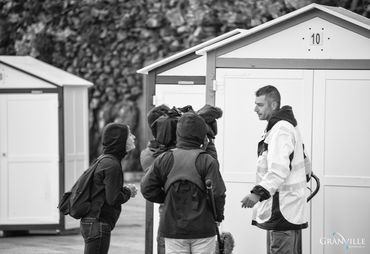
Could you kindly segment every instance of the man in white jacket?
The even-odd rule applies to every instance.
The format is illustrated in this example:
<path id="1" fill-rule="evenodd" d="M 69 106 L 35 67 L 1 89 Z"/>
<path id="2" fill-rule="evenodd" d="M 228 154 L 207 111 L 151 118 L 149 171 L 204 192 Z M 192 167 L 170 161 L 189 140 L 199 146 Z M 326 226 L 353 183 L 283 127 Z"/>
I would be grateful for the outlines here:
<path id="1" fill-rule="evenodd" d="M 242 201 L 242 207 L 250 208 L 254 207 L 252 224 L 262 229 L 267 230 L 267 253 L 272 254 L 295 254 L 302 253 L 301 240 L 301 229 L 308 227 L 306 216 L 306 174 L 309 174 L 311 170 L 309 161 L 305 154 L 302 140 L 291 106 L 286 106 L 280 107 L 280 95 L 278 90 L 272 86 L 265 86 L 256 91 L 255 111 L 258 115 L 259 119 L 269 121 L 261 141 L 258 144 L 258 156 L 257 165 L 256 184 L 249 194 Z"/>

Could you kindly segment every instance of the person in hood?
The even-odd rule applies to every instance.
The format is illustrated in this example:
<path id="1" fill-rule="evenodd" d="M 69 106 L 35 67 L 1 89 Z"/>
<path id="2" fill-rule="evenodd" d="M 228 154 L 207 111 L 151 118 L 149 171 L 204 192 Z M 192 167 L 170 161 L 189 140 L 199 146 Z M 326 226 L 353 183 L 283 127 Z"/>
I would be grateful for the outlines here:
<path id="1" fill-rule="evenodd" d="M 267 126 L 261 141 L 258 143 L 258 154 L 257 165 L 256 184 L 251 191 L 241 202 L 243 208 L 254 208 L 252 224 L 262 229 L 267 230 L 267 253 L 272 254 L 278 253 L 293 254 L 302 253 L 301 238 L 301 230 L 308 227 L 307 217 L 306 186 L 306 172 L 310 171 L 308 158 L 304 153 L 303 143 L 299 129 L 291 107 L 287 106 L 280 107 L 280 93 L 274 86 L 265 86 L 257 90 L 255 102 L 255 110 L 260 120 L 267 120 Z"/>
<path id="2" fill-rule="evenodd" d="M 221 118 L 223 113 L 221 109 L 217 107 L 207 104 L 200 109 L 196 112 L 196 113 L 204 119 L 206 123 L 207 131 L 206 138 L 207 136 L 206 142 L 207 142 L 206 146 L 206 150 L 210 155 L 216 159 L 217 159 L 217 153 L 215 145 L 215 138 L 218 132 L 217 123 L 217 119 Z"/>
<path id="3" fill-rule="evenodd" d="M 150 140 L 146 148 L 142 151 L 140 155 L 140 159 L 141 165 L 144 171 L 147 172 L 149 168 L 153 163 L 156 157 L 165 152 L 175 147 L 176 141 L 176 128 L 179 114 L 172 110 L 166 105 L 162 104 L 162 105 L 157 106 L 150 110 L 147 115 L 147 120 L 154 139 Z M 164 238 L 158 230 L 157 237 L 157 254 L 165 254 L 165 245 Z M 160 204 L 159 208 L 159 215 L 161 220 L 163 208 L 163 204 Z"/>
<path id="4" fill-rule="evenodd" d="M 109 123 L 103 128 L 102 140 L 103 150 L 102 154 L 106 155 L 99 161 L 94 173 L 91 189 L 91 208 L 87 215 L 82 218 L 80 224 L 80 230 L 85 242 L 84 251 L 85 254 L 91 254 L 95 253 L 104 254 L 108 253 L 110 242 L 111 233 L 121 213 L 121 205 L 137 195 L 137 188 L 133 185 L 122 186 L 124 182 L 121 161 L 129 151 L 135 148 L 135 137 L 131 132 L 128 126 L 120 123 Z"/>
<path id="5" fill-rule="evenodd" d="M 148 169 L 150 165 L 151 166 L 155 158 L 162 153 L 170 149 L 175 147 L 176 139 L 176 133 L 177 117 L 170 117 L 169 114 L 171 110 L 168 106 L 163 104 L 158 106 L 157 106 L 150 110 L 147 115 L 147 119 L 153 138 L 153 139 L 149 141 L 147 147 L 140 153 L 140 158 L 141 165 L 145 173 Z"/>
<path id="6" fill-rule="evenodd" d="M 193 112 L 187 112 L 180 117 L 177 124 L 176 134 L 177 138 L 176 143 L 176 148 L 167 151 L 158 156 L 141 181 L 141 191 L 145 199 L 151 202 L 159 203 L 163 203 L 163 215 L 160 221 L 159 229 L 160 233 L 165 239 L 165 245 L 166 253 L 214 253 L 216 244 L 216 228 L 212 210 L 207 201 L 207 196 L 205 182 L 208 179 L 212 181 L 217 215 L 216 221 L 222 222 L 224 216 L 225 194 L 226 190 L 224 182 L 219 171 L 219 162 L 203 149 L 203 143 L 206 137 L 207 131 L 206 123 L 202 117 Z"/>

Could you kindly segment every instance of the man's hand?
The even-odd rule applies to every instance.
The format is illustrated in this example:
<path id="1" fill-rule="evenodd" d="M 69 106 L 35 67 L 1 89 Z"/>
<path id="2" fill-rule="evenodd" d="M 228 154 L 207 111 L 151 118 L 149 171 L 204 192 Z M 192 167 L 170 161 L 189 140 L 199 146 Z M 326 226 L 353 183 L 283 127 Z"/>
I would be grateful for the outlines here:
<path id="1" fill-rule="evenodd" d="M 242 205 L 241 207 L 244 208 L 251 208 L 260 200 L 260 196 L 253 193 L 249 194 L 241 201 Z"/>
<path id="2" fill-rule="evenodd" d="M 133 198 L 135 197 L 137 193 L 137 189 L 135 185 L 131 184 L 129 184 L 126 186 L 129 190 L 130 189 L 132 199 Z"/>

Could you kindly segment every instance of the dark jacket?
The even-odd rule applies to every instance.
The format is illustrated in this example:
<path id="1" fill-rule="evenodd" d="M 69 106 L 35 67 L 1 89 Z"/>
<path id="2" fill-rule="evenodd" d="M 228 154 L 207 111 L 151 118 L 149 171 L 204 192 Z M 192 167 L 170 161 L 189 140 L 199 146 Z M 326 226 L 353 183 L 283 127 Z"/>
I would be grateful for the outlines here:
<path id="1" fill-rule="evenodd" d="M 162 115 L 153 122 L 151 126 L 152 132 L 156 134 L 155 139 L 150 141 L 147 147 L 141 152 L 140 159 L 141 165 L 145 173 L 148 169 L 153 163 L 155 158 L 161 154 L 175 147 L 176 141 L 176 129 L 178 118 L 178 116 Z"/>
<path id="2" fill-rule="evenodd" d="M 127 126 L 121 124 L 113 123 L 106 126 L 103 132 L 103 154 L 109 154 L 113 156 L 103 158 L 98 164 L 93 177 L 93 184 L 91 187 L 92 207 L 89 213 L 84 217 L 98 218 L 100 221 L 108 223 L 111 227 L 113 229 L 121 213 L 121 205 L 129 200 L 131 192 L 128 188 L 122 187 L 124 182 L 123 173 L 121 166 L 121 160 L 126 154 L 125 148 L 128 132 Z"/>
<path id="3" fill-rule="evenodd" d="M 180 210 L 176 208 L 178 196 L 170 190 L 173 188 L 181 188 L 181 185 L 175 183 L 166 194 L 164 190 L 165 183 L 174 163 L 173 151 L 168 151 L 159 156 L 154 162 L 153 166 L 142 179 L 141 187 L 141 191 L 144 197 L 151 202 L 164 203 L 163 219 L 161 219 L 160 232 L 164 237 L 181 239 L 198 238 L 204 238 L 214 236 L 216 231 L 212 212 L 206 192 L 195 185 L 190 186 L 186 193 L 192 193 L 196 200 L 196 203 L 188 203 L 184 204 L 184 208 L 191 206 L 193 209 Z M 217 220 L 222 221 L 224 217 L 225 194 L 226 190 L 223 180 L 219 171 L 219 165 L 217 160 L 207 153 L 202 153 L 195 159 L 195 167 L 199 174 L 203 182 L 207 179 L 213 180 L 214 192 L 217 214 Z M 186 113 L 180 118 L 177 130 L 177 149 L 189 150 L 199 149 L 206 134 L 206 129 L 204 121 L 198 116 L 189 116 L 197 118 L 195 122 L 191 120 L 187 119 L 190 113 Z M 186 220 L 186 225 L 181 224 Z M 183 120 L 185 115 L 185 123 Z"/>

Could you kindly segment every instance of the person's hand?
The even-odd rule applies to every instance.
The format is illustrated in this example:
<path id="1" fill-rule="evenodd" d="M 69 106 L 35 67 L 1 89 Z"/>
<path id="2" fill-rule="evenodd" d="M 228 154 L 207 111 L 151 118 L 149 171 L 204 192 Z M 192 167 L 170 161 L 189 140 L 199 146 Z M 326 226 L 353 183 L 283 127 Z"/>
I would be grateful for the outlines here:
<path id="1" fill-rule="evenodd" d="M 133 184 L 129 184 L 126 186 L 129 190 L 130 188 L 131 195 L 129 195 L 133 198 L 135 197 L 137 193 L 137 189 L 135 185 Z"/>
<path id="2" fill-rule="evenodd" d="M 245 208 L 251 208 L 259 201 L 260 197 L 260 196 L 253 193 L 249 194 L 245 197 L 244 197 L 242 201 L 241 200 L 242 206 L 240 207 Z"/>

